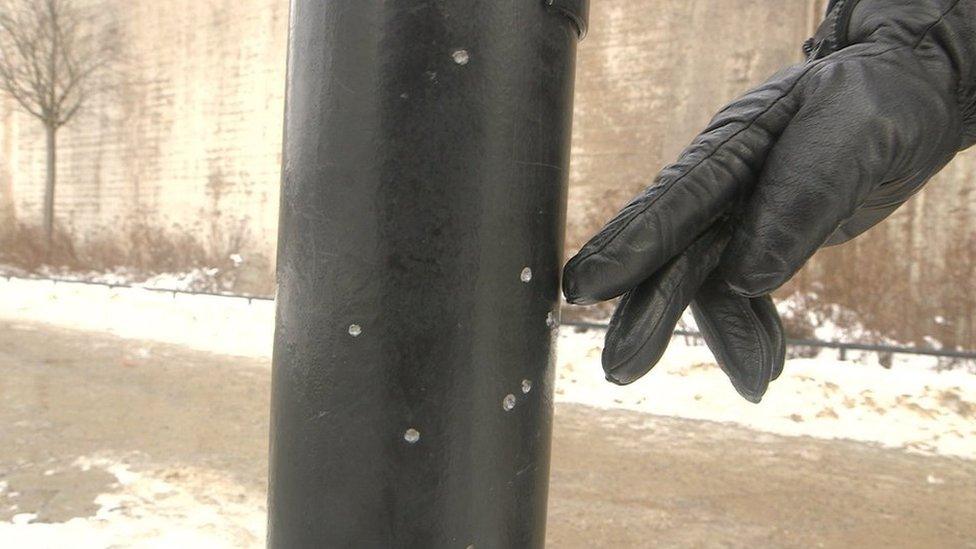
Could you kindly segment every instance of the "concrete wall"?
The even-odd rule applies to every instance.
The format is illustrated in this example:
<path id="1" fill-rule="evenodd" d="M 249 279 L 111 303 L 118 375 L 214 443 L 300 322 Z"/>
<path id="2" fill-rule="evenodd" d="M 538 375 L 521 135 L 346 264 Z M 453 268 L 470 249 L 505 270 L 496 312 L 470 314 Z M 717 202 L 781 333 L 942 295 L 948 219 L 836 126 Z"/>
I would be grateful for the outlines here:
<path id="1" fill-rule="evenodd" d="M 169 229 L 190 231 L 210 239 L 214 231 L 239 231 L 244 220 L 252 246 L 271 256 L 276 228 L 288 6 L 281 0 L 179 0 L 147 1 L 107 0 L 106 7 L 119 13 L 127 36 L 123 66 L 124 82 L 117 91 L 105 95 L 60 132 L 59 182 L 56 198 L 56 217 L 78 235 L 97 228 L 138 221 Z M 8 101 L 0 103 L 0 201 L 23 222 L 39 221 L 44 177 L 44 138 L 39 124 Z"/>
<path id="2" fill-rule="evenodd" d="M 203 240 L 228 238 L 244 226 L 251 251 L 273 257 L 281 143 L 281 122 L 288 7 L 286 0 L 184 0 L 144 1 L 100 0 L 121 15 L 128 35 L 126 83 L 116 95 L 103 98 L 62 132 L 57 216 L 78 235 L 135 221 L 193 232 Z M 720 106 L 783 66 L 800 60 L 800 44 L 811 34 L 822 14 L 824 0 L 593 0 L 590 33 L 580 49 L 569 212 L 568 249 L 570 253 L 683 149 Z M 833 300 L 874 313 L 898 316 L 934 317 L 924 304 L 950 311 L 952 330 L 976 340 L 970 278 L 975 275 L 976 215 L 976 153 L 963 155 L 894 219 L 856 244 L 825 254 L 800 277 L 801 289 L 827 292 Z M 44 167 L 44 143 L 39 124 L 0 99 L 0 212 L 31 223 L 39 219 Z"/>
<path id="3" fill-rule="evenodd" d="M 288 5 L 286 0 L 166 0 L 162 2 L 105 1 L 107 8 L 119 12 L 127 34 L 126 84 L 116 94 L 105 96 L 61 132 L 57 213 L 60 222 L 80 233 L 134 219 L 164 227 L 177 226 L 209 231 L 211 225 L 234 225 L 247 218 L 253 243 L 270 256 L 274 247 Z M 571 247 L 676 155 L 720 105 L 781 66 L 799 59 L 799 47 L 818 18 L 811 0 L 599 0 L 592 3 L 591 33 L 580 50 L 570 230 Z M 38 124 L 8 101 L 0 103 L 0 204 L 22 221 L 38 221 L 43 188 L 44 140 Z"/>

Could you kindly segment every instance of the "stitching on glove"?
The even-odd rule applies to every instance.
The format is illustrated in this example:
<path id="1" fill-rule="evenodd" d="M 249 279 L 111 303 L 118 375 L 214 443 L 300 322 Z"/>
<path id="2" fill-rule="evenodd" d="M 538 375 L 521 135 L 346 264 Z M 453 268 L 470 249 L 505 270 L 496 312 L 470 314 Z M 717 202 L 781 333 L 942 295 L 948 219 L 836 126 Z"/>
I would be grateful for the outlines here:
<path id="1" fill-rule="evenodd" d="M 832 31 L 830 35 L 833 40 L 836 52 L 849 46 L 848 34 L 851 20 L 855 9 L 860 0 L 839 0 L 839 6 L 837 16 L 834 20 Z"/>
<path id="2" fill-rule="evenodd" d="M 610 375 L 616 371 L 619 367 L 627 362 L 636 355 L 647 345 L 651 338 L 646 338 L 642 344 L 635 350 L 627 355 L 624 360 L 620 361 L 606 373 Z M 665 304 L 665 311 L 669 310 L 672 304 L 676 298 L 679 292 L 675 291 L 671 291 L 669 296 Z M 652 328 L 648 333 L 654 334 L 664 319 L 664 315 L 658 315 Z"/>
<path id="3" fill-rule="evenodd" d="M 756 336 L 755 339 L 759 349 L 761 370 L 760 375 L 769 363 L 770 349 L 764 343 L 764 339 L 761 335 L 765 334 L 765 328 L 752 308 L 749 298 L 744 299 L 735 299 L 734 301 L 739 309 L 743 316 L 749 320 L 752 326 L 750 332 Z M 769 343 L 768 338 L 766 338 L 765 342 Z M 768 381 L 768 373 L 766 377 Z"/>
<path id="4" fill-rule="evenodd" d="M 971 145 L 976 138 L 976 90 L 976 86 L 963 82 L 961 78 L 955 89 L 958 108 L 963 117 L 962 132 L 963 141 Z M 952 4 L 941 13 L 939 17 L 930 24 L 926 28 L 912 47 L 913 52 L 919 48 L 922 43 L 926 41 L 937 26 L 944 22 L 948 15 L 960 6 L 963 0 L 955 0 Z M 955 64 L 955 60 L 948 56 L 950 52 L 946 51 L 947 61 L 951 64 Z M 963 67 L 956 67 L 957 71 L 961 71 Z"/>
<path id="5" fill-rule="evenodd" d="M 945 20 L 946 16 L 956 8 L 960 4 L 961 0 L 954 0 L 954 2 L 934 21 L 926 28 L 913 46 L 913 51 L 917 49 L 925 39 L 929 38 L 929 33 L 939 24 Z"/>
<path id="6" fill-rule="evenodd" d="M 730 345 L 722 335 L 723 331 L 717 330 L 712 321 L 710 312 L 706 313 L 707 308 L 699 305 L 701 319 L 696 318 L 703 333 L 710 332 L 721 345 L 719 352 L 726 360 L 716 357 L 718 364 L 730 379 L 737 390 L 743 392 L 736 375 L 728 370 L 726 364 L 734 363 L 727 349 Z M 753 340 L 759 350 L 761 360 L 760 364 L 764 365 L 768 362 L 767 358 L 768 350 L 763 344 L 761 333 L 765 333 L 764 329 L 753 311 L 744 307 L 742 299 L 738 298 L 732 300 L 742 313 L 744 318 L 748 319 L 751 325 L 750 333 L 756 336 Z M 750 389 L 749 396 L 755 396 Z"/>

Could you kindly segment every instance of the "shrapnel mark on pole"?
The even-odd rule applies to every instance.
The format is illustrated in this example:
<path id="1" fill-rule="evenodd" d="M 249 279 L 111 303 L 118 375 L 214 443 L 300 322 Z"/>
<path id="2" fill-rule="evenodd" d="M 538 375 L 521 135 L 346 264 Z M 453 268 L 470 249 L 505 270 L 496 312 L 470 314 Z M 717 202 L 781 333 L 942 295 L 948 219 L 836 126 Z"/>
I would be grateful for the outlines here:
<path id="1" fill-rule="evenodd" d="M 508 394 L 503 398 L 502 405 L 503 410 L 507 411 L 511 411 L 515 407 L 516 403 L 516 398 L 514 394 Z"/>
<path id="2" fill-rule="evenodd" d="M 465 49 L 456 49 L 451 55 L 455 63 L 462 66 L 468 64 L 470 57 L 469 52 Z"/>
<path id="3" fill-rule="evenodd" d="M 413 428 L 408 428 L 404 433 L 403 437 L 405 441 L 411 444 L 414 444 L 420 440 L 420 434 L 418 430 Z"/>

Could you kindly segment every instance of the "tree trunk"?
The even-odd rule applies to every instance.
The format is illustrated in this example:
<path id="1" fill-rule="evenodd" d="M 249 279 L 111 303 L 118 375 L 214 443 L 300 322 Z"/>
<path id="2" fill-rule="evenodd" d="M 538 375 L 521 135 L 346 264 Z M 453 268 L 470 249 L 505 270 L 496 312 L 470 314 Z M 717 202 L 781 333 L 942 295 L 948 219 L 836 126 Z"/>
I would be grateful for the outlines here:
<path id="1" fill-rule="evenodd" d="M 50 251 L 53 241 L 54 217 L 54 207 L 56 176 L 56 134 L 57 130 L 56 126 L 49 124 L 45 124 L 46 132 L 47 159 L 46 164 L 46 181 L 44 197 L 43 216 L 43 225 L 45 233 L 47 251 Z"/>

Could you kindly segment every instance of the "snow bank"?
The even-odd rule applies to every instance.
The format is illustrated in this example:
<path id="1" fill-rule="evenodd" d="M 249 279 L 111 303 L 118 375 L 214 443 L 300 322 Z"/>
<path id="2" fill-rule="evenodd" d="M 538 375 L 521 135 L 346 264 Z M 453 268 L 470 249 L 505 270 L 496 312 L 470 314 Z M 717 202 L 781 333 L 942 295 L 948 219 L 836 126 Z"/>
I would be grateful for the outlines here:
<path id="1" fill-rule="evenodd" d="M 605 382 L 599 360 L 603 333 L 598 331 L 578 332 L 565 326 L 560 332 L 556 401 L 581 403 L 597 407 L 627 409 L 647 413 L 740 424 L 756 430 L 786 435 L 852 439 L 911 451 L 976 459 L 976 375 L 962 371 L 938 371 L 936 358 L 896 356 L 890 370 L 881 367 L 870 353 L 849 353 L 852 361 L 839 361 L 826 352 L 816 359 L 789 359 L 783 376 L 772 384 L 764 401 L 756 406 L 738 397 L 706 348 L 676 337 L 661 363 L 647 377 L 628 387 L 618 387 Z M 270 357 L 274 314 L 272 302 L 221 297 L 176 295 L 129 288 L 113 288 L 14 279 L 0 282 L 0 319 L 42 322 L 71 328 L 106 332 L 129 338 L 155 340 L 223 354 Z"/>
<path id="2" fill-rule="evenodd" d="M 561 335 L 556 390 L 556 400 L 582 403 L 597 407 L 626 409 L 655 414 L 738 424 L 757 430 L 784 435 L 864 441 L 920 453 L 947 455 L 976 459 L 976 375 L 961 370 L 937 372 L 935 359 L 897 357 L 889 371 L 864 354 L 859 362 L 835 360 L 823 353 L 816 359 L 788 359 L 783 375 L 771 385 L 763 402 L 755 406 L 738 396 L 706 347 L 686 344 L 682 338 L 674 338 L 664 358 L 649 375 L 630 386 L 618 387 L 604 382 L 600 362 L 603 334 L 596 332 L 572 333 L 565 330 Z"/>
<path id="3" fill-rule="evenodd" d="M 224 354 L 243 356 L 270 356 L 273 337 L 274 305 L 271 301 L 217 296 L 177 294 L 134 288 L 112 288 L 105 286 L 21 279 L 0 280 L 0 317 L 12 320 L 37 321 L 74 329 L 106 332 L 126 338 L 151 340 L 188 346 L 195 349 Z"/>

